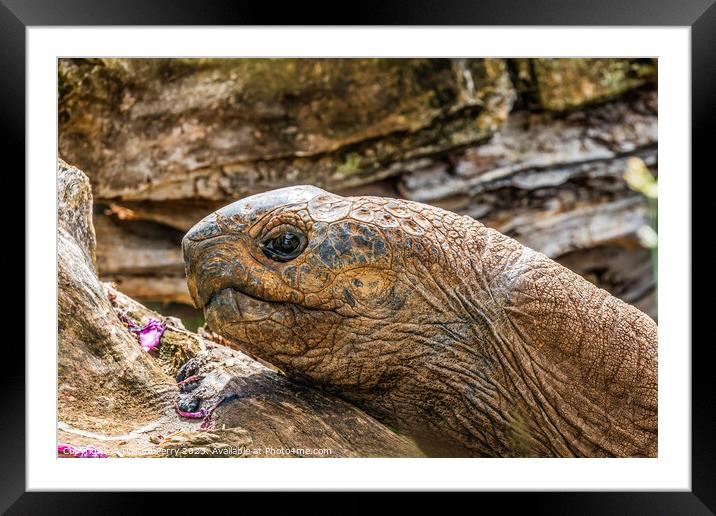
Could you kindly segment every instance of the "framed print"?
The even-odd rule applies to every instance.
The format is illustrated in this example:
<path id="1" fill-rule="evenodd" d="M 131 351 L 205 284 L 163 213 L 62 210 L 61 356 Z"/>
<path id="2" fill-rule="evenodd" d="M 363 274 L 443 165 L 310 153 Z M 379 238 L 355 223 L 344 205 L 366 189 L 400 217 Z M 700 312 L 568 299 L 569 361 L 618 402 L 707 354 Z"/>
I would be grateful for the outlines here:
<path id="1" fill-rule="evenodd" d="M 9 155 L 22 156 L 27 198 L 26 349 L 9 378 L 2 418 L 6 446 L 2 509 L 17 514 L 52 510 L 53 503 L 93 512 L 118 496 L 106 493 L 90 500 L 72 491 L 530 491 L 520 498 L 546 512 L 671 513 L 708 514 L 714 509 L 711 383 L 706 349 L 691 341 L 691 168 L 704 157 L 713 109 L 715 8 L 712 1 L 691 1 L 681 6 L 510 2 L 413 6 L 404 12 L 394 3 L 362 11 L 349 27 L 298 17 L 278 26 L 294 10 L 256 14 L 212 6 L 147 4 L 24 3 L 5 1 L 2 10 L 4 49 L 3 103 Z"/>

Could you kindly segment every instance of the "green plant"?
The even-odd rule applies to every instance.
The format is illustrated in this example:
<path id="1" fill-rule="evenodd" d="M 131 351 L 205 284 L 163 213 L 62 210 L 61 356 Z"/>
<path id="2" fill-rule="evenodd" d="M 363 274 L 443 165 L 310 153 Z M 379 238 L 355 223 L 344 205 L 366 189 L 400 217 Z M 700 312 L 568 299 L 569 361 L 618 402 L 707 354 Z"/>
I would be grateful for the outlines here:
<path id="1" fill-rule="evenodd" d="M 658 282 L 658 181 L 652 174 L 644 162 L 639 158 L 630 158 L 627 162 L 627 166 L 624 174 L 624 178 L 630 188 L 642 194 L 647 200 L 649 206 L 650 218 L 650 224 L 640 227 L 637 232 L 640 242 L 642 246 L 651 250 L 653 270 L 655 286 Z"/>

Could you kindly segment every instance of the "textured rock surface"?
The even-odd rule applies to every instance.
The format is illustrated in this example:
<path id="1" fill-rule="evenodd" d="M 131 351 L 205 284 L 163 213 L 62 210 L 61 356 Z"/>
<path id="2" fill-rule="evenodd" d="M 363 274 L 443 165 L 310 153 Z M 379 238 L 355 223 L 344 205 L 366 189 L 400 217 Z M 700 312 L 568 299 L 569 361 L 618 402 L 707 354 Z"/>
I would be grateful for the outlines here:
<path id="1" fill-rule="evenodd" d="M 649 219 L 645 202 L 628 187 L 622 177 L 628 155 L 637 155 L 653 167 L 657 162 L 657 121 L 655 92 L 647 92 L 608 104 L 564 115 L 523 112 L 514 113 L 502 129 L 487 143 L 469 149 L 425 170 L 404 174 L 398 182 L 399 192 L 407 199 L 430 203 L 471 216 L 552 257 L 556 257 L 576 249 L 589 248 L 628 237 Z"/>
<path id="2" fill-rule="evenodd" d="M 129 294 L 145 301 L 189 301 L 176 258 L 166 247 L 203 216 L 242 196 L 271 188 L 302 183 L 315 184 L 344 195 L 380 195 L 420 200 L 473 217 L 558 260 L 565 259 L 598 285 L 643 307 L 654 318 L 657 313 L 653 288 L 629 288 L 642 283 L 632 270 L 643 271 L 650 286 L 649 259 L 639 248 L 634 231 L 647 221 L 647 206 L 621 179 L 627 157 L 640 156 L 655 173 L 657 166 L 657 119 L 656 62 L 652 59 L 549 59 L 167 60 L 86 59 L 60 61 L 60 153 L 66 160 L 85 168 L 93 184 L 98 211 L 114 223 L 97 222 L 99 267 L 101 278 L 116 281 Z M 639 261 L 636 269 L 624 270 L 624 260 L 604 263 L 598 259 L 602 247 L 618 248 Z"/>
<path id="3" fill-rule="evenodd" d="M 557 111 L 576 108 L 588 103 L 609 99 L 636 87 L 656 82 L 656 59 L 607 59 L 579 58 L 577 59 L 535 59 L 531 61 L 535 86 L 540 104 L 546 109 Z"/>
<path id="4" fill-rule="evenodd" d="M 90 173 L 95 193 L 100 198 L 159 200 L 190 198 L 230 201 L 245 192 L 270 188 L 285 181 L 318 183 L 333 189 L 365 182 L 390 172 L 385 163 L 408 165 L 423 156 L 483 139 L 493 132 L 508 115 L 514 96 L 504 60 L 347 59 L 227 60 L 169 59 L 142 60 L 105 59 L 60 61 L 60 151 L 63 156 Z"/>
<path id="5" fill-rule="evenodd" d="M 154 456 L 296 456 L 302 453 L 277 453 L 276 450 L 322 448 L 321 456 L 419 456 L 420 452 L 413 445 L 346 402 L 293 382 L 237 351 L 227 349 L 206 337 L 187 331 L 178 320 L 169 317 L 159 352 L 144 352 L 119 316 L 123 314 L 140 324 L 160 316 L 98 280 L 93 263 L 94 237 L 92 222 L 92 197 L 89 181 L 81 171 L 60 162 L 58 166 L 58 400 L 58 442 L 80 447 L 94 445 L 112 457 Z M 200 429 L 200 421 L 180 418 L 173 407 L 176 400 L 184 406 L 193 403 L 191 397 L 199 395 L 206 402 L 214 403 L 227 398 L 212 415 L 210 429 Z M 172 373 L 188 361 L 204 379 L 201 388 L 193 392 L 189 386 L 179 389 Z"/>

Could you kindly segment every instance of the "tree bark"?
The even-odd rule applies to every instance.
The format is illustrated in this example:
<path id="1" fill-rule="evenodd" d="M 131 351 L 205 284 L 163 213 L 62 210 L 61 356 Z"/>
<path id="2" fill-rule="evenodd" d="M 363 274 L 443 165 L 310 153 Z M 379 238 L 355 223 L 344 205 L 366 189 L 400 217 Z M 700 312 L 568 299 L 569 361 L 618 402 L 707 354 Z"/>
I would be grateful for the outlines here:
<path id="1" fill-rule="evenodd" d="M 421 456 L 420 451 L 411 443 L 344 401 L 292 381 L 239 352 L 225 347 L 206 336 L 187 331 L 177 319 L 168 318 L 158 351 L 144 352 L 133 333 L 128 330 L 127 320 L 141 325 L 160 316 L 98 279 L 95 266 L 95 236 L 92 221 L 92 194 L 88 178 L 78 169 L 58 162 L 58 321 L 59 331 L 58 372 L 58 442 L 76 447 L 95 446 L 112 457 L 279 456 L 310 456 L 355 457 L 380 456 L 392 457 Z M 210 428 L 202 429 L 198 420 L 181 418 L 175 409 L 175 402 L 188 396 L 208 408 L 225 398 L 208 420 Z M 192 374 L 204 376 L 196 389 L 180 394 L 175 377 L 180 367 L 191 365 Z"/>

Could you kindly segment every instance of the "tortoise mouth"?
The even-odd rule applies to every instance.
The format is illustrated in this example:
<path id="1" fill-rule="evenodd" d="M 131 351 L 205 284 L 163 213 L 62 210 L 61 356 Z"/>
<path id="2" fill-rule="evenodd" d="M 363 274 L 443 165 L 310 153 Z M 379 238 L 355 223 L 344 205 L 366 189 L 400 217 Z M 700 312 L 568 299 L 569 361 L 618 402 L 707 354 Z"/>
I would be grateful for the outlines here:
<path id="1" fill-rule="evenodd" d="M 255 297 L 247 293 L 232 285 L 219 289 L 211 295 L 204 307 L 204 311 L 207 319 L 225 321 L 229 323 L 254 322 L 259 322 L 270 318 L 276 310 L 276 303 Z M 223 335 L 223 331 L 218 333 Z"/>
<path id="2" fill-rule="evenodd" d="M 228 287 L 217 291 L 212 295 L 204 307 L 204 312 L 208 329 L 225 339 L 220 343 L 245 354 L 272 370 L 279 370 L 265 356 L 261 347 L 256 345 L 256 327 L 261 325 L 275 313 L 274 303 L 258 299 L 232 287 Z"/>

